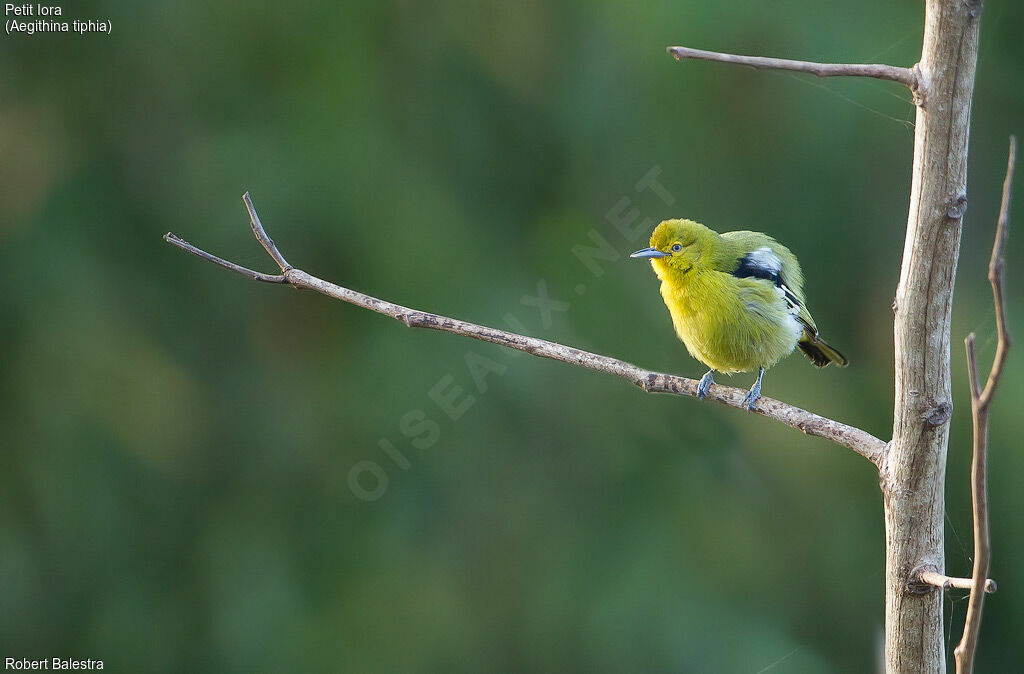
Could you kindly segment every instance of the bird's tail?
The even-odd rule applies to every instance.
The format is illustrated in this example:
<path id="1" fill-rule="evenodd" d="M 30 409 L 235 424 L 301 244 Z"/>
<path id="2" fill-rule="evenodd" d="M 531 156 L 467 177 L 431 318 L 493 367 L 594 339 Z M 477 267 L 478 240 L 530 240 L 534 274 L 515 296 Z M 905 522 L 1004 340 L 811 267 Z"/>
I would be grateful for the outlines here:
<path id="1" fill-rule="evenodd" d="M 835 364 L 839 367 L 844 367 L 848 365 L 848 360 L 844 355 L 827 343 L 818 337 L 805 333 L 799 341 L 797 345 L 807 358 L 817 367 L 825 367 L 831 363 Z"/>

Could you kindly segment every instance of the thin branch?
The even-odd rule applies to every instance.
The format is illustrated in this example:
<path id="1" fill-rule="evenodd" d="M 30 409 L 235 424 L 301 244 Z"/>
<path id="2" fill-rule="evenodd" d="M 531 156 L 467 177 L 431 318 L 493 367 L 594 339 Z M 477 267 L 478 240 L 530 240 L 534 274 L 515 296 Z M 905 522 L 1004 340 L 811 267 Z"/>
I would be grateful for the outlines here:
<path id="1" fill-rule="evenodd" d="M 254 280 L 276 283 L 287 283 L 297 288 L 309 289 L 333 298 L 394 318 L 409 327 L 422 328 L 457 334 L 623 378 L 650 393 L 667 393 L 696 397 L 698 381 L 679 376 L 650 371 L 620 360 L 548 341 L 483 326 L 440 315 L 415 310 L 342 287 L 290 266 L 267 235 L 246 193 L 244 200 L 249 211 L 254 234 L 282 269 L 282 275 L 275 276 L 259 273 L 229 262 L 202 250 L 169 233 L 164 238 L 170 243 L 199 257 Z M 780 422 L 810 435 L 827 439 L 854 451 L 879 466 L 886 452 L 886 443 L 863 430 L 832 420 L 771 398 L 761 397 L 750 411 Z M 709 399 L 744 410 L 742 401 L 747 391 L 715 384 L 708 393 Z"/>
<path id="2" fill-rule="evenodd" d="M 989 408 L 999 382 L 1011 342 L 1005 319 L 1005 300 L 1002 288 L 1003 275 L 1005 267 L 1004 250 L 1009 224 L 1009 213 L 1016 154 L 1016 138 L 1011 136 L 1006 177 L 1004 181 L 999 219 L 989 267 L 989 279 L 993 290 L 998 336 L 997 349 L 985 388 L 981 388 L 978 375 L 974 333 L 965 338 L 972 408 L 973 435 L 972 472 L 971 480 L 974 530 L 974 560 L 971 589 L 962 639 L 954 651 L 958 674 L 970 674 L 973 670 L 974 659 L 978 640 L 985 593 L 980 589 L 989 572 L 991 552 L 987 484 L 987 461 Z"/>
<path id="3" fill-rule="evenodd" d="M 919 88 L 919 80 L 915 69 L 881 64 L 831 64 L 764 57 L 748 56 L 701 50 L 679 46 L 668 47 L 667 51 L 678 60 L 691 59 L 703 60 L 748 66 L 760 69 L 772 69 L 807 73 L 822 77 L 866 77 L 893 81 L 903 84 L 916 93 Z"/>
<path id="4" fill-rule="evenodd" d="M 989 266 L 988 277 L 992 288 L 996 322 L 999 339 L 995 356 L 984 391 L 980 395 L 981 404 L 987 409 L 999 381 L 1007 354 L 1012 342 L 1006 323 L 1005 301 L 1003 296 L 1002 281 L 1005 265 L 1004 249 L 1008 233 L 1012 185 L 1015 169 L 1017 142 L 1015 136 L 1011 136 L 1007 170 L 1003 185 L 1000 212 Z"/>
<path id="5" fill-rule="evenodd" d="M 243 201 L 250 216 L 251 227 L 254 235 L 267 252 L 278 265 L 283 273 L 292 268 L 280 252 L 273 241 L 266 232 L 252 203 L 249 193 L 245 192 L 242 197 Z"/>
<path id="6" fill-rule="evenodd" d="M 967 589 L 969 590 L 973 588 L 973 578 L 964 578 L 950 577 L 930 569 L 918 572 L 913 580 L 922 584 L 939 588 L 943 590 L 958 589 Z M 991 579 L 986 579 L 984 586 L 984 592 L 991 595 L 997 591 L 997 585 L 995 581 Z"/>
<path id="7" fill-rule="evenodd" d="M 252 270 L 228 261 L 202 250 L 194 246 L 171 232 L 167 232 L 162 239 L 175 246 L 222 267 L 237 273 L 253 280 L 271 283 L 289 283 L 284 275 L 270 275 Z"/>

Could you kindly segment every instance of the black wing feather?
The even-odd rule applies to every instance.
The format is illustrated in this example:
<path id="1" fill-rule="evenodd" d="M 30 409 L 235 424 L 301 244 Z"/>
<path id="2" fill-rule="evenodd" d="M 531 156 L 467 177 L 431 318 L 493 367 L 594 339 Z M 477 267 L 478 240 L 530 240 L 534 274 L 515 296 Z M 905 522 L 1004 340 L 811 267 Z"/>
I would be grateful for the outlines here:
<path id="1" fill-rule="evenodd" d="M 736 268 L 732 271 L 732 275 L 739 278 L 755 278 L 768 280 L 783 291 L 784 298 L 793 313 L 797 315 L 799 321 L 812 336 L 817 336 L 817 330 L 799 315 L 803 306 L 799 300 L 786 284 L 779 271 L 766 266 L 757 259 L 754 254 L 748 253 L 738 260 Z"/>

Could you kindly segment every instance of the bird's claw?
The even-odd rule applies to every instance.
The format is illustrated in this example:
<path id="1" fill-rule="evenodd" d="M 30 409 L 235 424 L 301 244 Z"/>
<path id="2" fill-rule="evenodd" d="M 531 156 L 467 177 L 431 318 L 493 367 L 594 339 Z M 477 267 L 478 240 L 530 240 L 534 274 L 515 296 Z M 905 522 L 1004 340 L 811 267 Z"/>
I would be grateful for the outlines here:
<path id="1" fill-rule="evenodd" d="M 742 400 L 741 404 L 747 411 L 751 411 L 753 407 L 760 397 L 761 389 L 761 383 L 764 372 L 764 368 L 763 367 L 759 369 L 758 377 L 748 392 Z"/>
<path id="2" fill-rule="evenodd" d="M 757 390 L 751 389 L 745 396 L 741 404 L 747 411 L 751 411 L 756 402 L 760 397 L 759 386 Z"/>
<path id="3" fill-rule="evenodd" d="M 715 384 L 713 377 L 713 370 L 710 370 L 703 375 L 698 384 L 697 391 L 697 397 L 702 400 L 707 398 L 710 386 Z"/>

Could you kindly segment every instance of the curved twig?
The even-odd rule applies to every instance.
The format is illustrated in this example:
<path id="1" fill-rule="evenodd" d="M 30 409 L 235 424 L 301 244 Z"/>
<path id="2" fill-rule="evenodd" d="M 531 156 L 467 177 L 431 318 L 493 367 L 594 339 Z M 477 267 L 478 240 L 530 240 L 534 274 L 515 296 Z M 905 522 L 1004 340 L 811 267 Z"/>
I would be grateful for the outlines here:
<path id="1" fill-rule="evenodd" d="M 623 378 L 650 393 L 668 393 L 696 397 L 698 381 L 680 376 L 650 371 L 624 361 L 552 342 L 492 328 L 436 314 L 415 310 L 342 287 L 291 267 L 266 233 L 246 192 L 243 198 L 249 211 L 253 233 L 282 270 L 281 275 L 268 275 L 234 264 L 200 249 L 171 233 L 163 236 L 167 242 L 206 260 L 253 280 L 271 283 L 287 283 L 297 288 L 304 288 L 394 318 L 409 327 L 422 328 L 457 334 Z M 809 435 L 825 438 L 850 449 L 879 466 L 885 454 L 886 443 L 863 430 L 838 422 L 774 399 L 761 397 L 750 411 L 793 427 Z M 708 398 L 742 410 L 745 390 L 715 384 L 709 391 Z"/>

